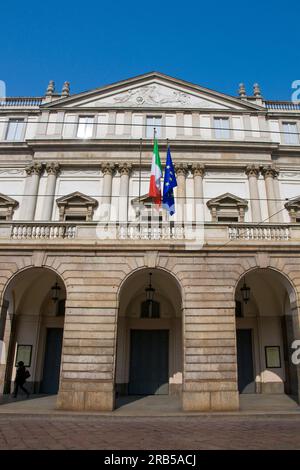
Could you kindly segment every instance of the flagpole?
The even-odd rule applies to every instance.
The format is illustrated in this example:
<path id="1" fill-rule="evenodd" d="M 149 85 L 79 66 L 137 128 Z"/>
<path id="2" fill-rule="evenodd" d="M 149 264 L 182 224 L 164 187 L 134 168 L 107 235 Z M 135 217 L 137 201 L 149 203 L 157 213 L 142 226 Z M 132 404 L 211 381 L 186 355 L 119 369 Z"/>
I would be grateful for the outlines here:
<path id="1" fill-rule="evenodd" d="M 139 160 L 139 203 L 140 205 L 141 191 L 141 175 L 142 159 L 142 138 L 140 138 L 140 143 Z"/>

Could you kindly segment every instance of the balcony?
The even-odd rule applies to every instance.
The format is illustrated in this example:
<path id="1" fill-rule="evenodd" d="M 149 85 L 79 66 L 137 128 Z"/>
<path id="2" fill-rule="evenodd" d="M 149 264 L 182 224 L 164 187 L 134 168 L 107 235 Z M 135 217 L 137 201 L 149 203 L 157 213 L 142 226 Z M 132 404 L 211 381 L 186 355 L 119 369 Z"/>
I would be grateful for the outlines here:
<path id="1" fill-rule="evenodd" d="M 278 245 L 285 246 L 299 246 L 300 238 L 300 224 L 270 224 L 238 223 L 232 224 L 220 223 L 190 224 L 165 222 L 154 224 L 131 222 L 118 223 L 88 222 L 69 223 L 61 222 L 42 222 L 2 221 L 0 225 L 0 246 L 7 245 L 22 246 L 26 244 L 33 245 L 45 245 L 49 247 L 53 245 L 69 245 L 101 246 L 106 245 L 115 246 L 117 241 L 118 246 L 127 245 L 160 244 L 164 246 L 169 245 L 179 245 L 187 248 L 201 249 L 205 246 L 257 246 L 262 244 L 266 246 Z"/>

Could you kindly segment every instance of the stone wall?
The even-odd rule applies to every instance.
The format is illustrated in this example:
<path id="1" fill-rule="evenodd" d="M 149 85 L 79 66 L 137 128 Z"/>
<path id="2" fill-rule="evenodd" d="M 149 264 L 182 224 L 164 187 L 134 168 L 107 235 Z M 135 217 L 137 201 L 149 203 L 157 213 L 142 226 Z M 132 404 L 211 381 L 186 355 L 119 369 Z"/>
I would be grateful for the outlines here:
<path id="1" fill-rule="evenodd" d="M 139 251 L 123 252 L 87 251 L 78 252 L 74 251 L 63 254 L 53 252 L 25 253 L 0 255 L 0 278 L 2 295 L 7 284 L 14 274 L 27 267 L 45 266 L 57 272 L 66 284 L 67 296 L 63 351 L 60 388 L 57 405 L 61 409 L 84 410 L 110 410 L 114 408 L 114 392 L 118 306 L 120 288 L 125 279 L 136 270 L 146 267 L 163 269 L 176 278 L 182 290 L 184 345 L 183 390 L 183 409 L 188 410 L 238 410 L 239 402 L 237 387 L 236 345 L 234 298 L 236 285 L 243 274 L 256 267 L 272 267 L 287 276 L 296 290 L 294 308 L 298 308 L 298 294 L 300 290 L 300 258 L 290 253 L 267 255 L 262 256 L 255 253 L 219 252 L 190 253 L 185 251 L 170 254 L 165 251 L 150 253 Z"/>

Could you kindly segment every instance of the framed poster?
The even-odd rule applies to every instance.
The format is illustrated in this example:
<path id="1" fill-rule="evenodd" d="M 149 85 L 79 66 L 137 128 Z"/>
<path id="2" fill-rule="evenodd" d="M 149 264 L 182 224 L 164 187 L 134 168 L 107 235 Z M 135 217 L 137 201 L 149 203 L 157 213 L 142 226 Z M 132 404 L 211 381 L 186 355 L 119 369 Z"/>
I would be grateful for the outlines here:
<path id="1" fill-rule="evenodd" d="M 265 350 L 266 366 L 268 368 L 281 368 L 281 367 L 280 346 L 265 346 Z"/>
<path id="2" fill-rule="evenodd" d="M 23 361 L 25 367 L 29 367 L 31 366 L 32 346 L 33 345 L 26 345 L 18 344 L 17 348 L 16 361 L 16 365 L 15 363 L 16 367 L 19 361 Z"/>

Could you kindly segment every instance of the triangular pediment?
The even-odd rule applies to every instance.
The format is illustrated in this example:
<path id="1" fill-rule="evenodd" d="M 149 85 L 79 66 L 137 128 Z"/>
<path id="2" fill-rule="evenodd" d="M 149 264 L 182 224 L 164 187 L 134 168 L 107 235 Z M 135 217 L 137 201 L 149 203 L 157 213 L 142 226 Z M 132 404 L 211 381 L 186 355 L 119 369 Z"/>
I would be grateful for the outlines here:
<path id="1" fill-rule="evenodd" d="M 208 207 L 217 206 L 229 207 L 232 206 L 240 206 L 245 207 L 248 205 L 248 201 L 230 193 L 226 193 L 219 196 L 208 201 L 207 204 Z"/>
<path id="2" fill-rule="evenodd" d="M 149 194 L 145 194 L 143 195 L 135 198 L 131 200 L 131 204 L 134 206 L 144 206 L 148 204 L 152 204 L 153 202 L 153 198 L 148 195 Z"/>
<path id="3" fill-rule="evenodd" d="M 56 201 L 58 206 L 66 205 L 70 206 L 74 205 L 75 206 L 81 206 L 79 205 L 86 206 L 88 205 L 93 206 L 97 206 L 98 204 L 97 200 L 80 192 L 74 192 L 72 193 L 64 196 L 57 199 Z"/>
<path id="4" fill-rule="evenodd" d="M 251 103 L 181 80 L 164 75 L 157 72 L 153 72 L 89 91 L 68 97 L 60 99 L 42 106 L 46 108 L 76 108 L 91 109 L 95 108 L 100 109 L 118 109 L 122 108 L 145 109 L 153 108 L 162 109 L 186 109 L 237 110 L 247 110 L 262 109 L 261 107 Z"/>
<path id="5" fill-rule="evenodd" d="M 18 201 L 15 200 L 8 196 L 1 193 L 0 194 L 0 207 L 8 207 L 8 206 L 16 208 L 18 205 L 19 204 Z"/>

